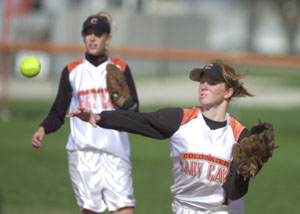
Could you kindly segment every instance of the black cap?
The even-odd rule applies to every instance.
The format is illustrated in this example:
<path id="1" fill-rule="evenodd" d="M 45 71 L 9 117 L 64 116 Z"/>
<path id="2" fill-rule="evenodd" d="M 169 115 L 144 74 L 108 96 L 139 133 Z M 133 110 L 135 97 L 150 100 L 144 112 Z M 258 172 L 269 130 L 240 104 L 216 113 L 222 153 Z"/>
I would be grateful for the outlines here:
<path id="1" fill-rule="evenodd" d="M 82 33 L 84 33 L 84 32 L 87 28 L 91 28 L 95 29 L 97 33 L 102 34 L 102 33 L 106 33 L 110 34 L 111 29 L 110 28 L 110 24 L 108 20 L 104 17 L 90 16 L 85 20 L 83 24 Z"/>
<path id="2" fill-rule="evenodd" d="M 226 82 L 230 87 L 235 88 L 235 83 L 233 80 L 229 80 L 225 79 L 223 75 L 222 68 L 219 64 L 213 63 L 211 63 L 206 65 L 205 64 L 204 68 L 197 68 L 193 69 L 190 73 L 190 78 L 191 80 L 200 82 L 200 81 L 202 77 L 203 73 L 207 74 L 209 77 L 215 80 L 220 81 Z"/>

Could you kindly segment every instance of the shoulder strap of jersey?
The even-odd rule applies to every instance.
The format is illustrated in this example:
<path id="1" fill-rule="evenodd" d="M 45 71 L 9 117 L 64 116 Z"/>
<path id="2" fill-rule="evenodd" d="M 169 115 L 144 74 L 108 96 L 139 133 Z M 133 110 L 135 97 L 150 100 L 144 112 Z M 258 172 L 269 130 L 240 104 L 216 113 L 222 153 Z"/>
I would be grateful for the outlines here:
<path id="1" fill-rule="evenodd" d="M 115 58 L 110 58 L 111 62 L 112 62 L 117 65 L 120 66 L 122 71 L 124 72 L 126 68 L 127 64 L 127 63 L 119 59 Z"/>
<path id="2" fill-rule="evenodd" d="M 182 125 L 198 117 L 198 112 L 199 114 L 200 107 L 197 107 L 193 108 L 183 109 L 183 117 L 181 122 L 181 126 Z"/>
<path id="3" fill-rule="evenodd" d="M 79 60 L 73 62 L 69 64 L 68 64 L 67 68 L 68 66 L 68 72 L 71 73 L 75 67 L 79 66 L 78 65 L 83 63 L 83 59 L 79 59 Z"/>
<path id="4" fill-rule="evenodd" d="M 236 141 L 238 141 L 239 138 L 242 132 L 246 127 L 243 125 L 236 119 L 230 115 L 229 118 L 229 124 L 232 128 L 234 135 Z"/>

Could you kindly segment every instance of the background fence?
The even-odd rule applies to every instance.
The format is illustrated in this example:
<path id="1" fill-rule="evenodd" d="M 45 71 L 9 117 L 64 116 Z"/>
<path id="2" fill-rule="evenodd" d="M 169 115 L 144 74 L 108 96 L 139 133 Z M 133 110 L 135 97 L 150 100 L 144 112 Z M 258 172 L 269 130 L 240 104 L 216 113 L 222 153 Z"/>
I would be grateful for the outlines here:
<path id="1" fill-rule="evenodd" d="M 257 99 L 251 99 L 247 98 L 246 102 L 258 103 L 269 106 L 273 106 L 275 101 L 278 100 L 275 106 L 288 105 L 296 105 L 298 102 L 298 91 L 288 91 L 292 89 L 281 90 L 280 86 L 284 81 L 284 76 L 293 73 L 297 74 L 300 67 L 300 57 L 296 56 L 278 55 L 274 56 L 242 52 L 235 52 L 207 51 L 191 49 L 133 47 L 124 47 L 111 46 L 110 51 L 111 55 L 118 57 L 127 61 L 135 77 L 139 96 L 142 104 L 160 103 L 162 104 L 182 102 L 197 105 L 197 84 L 189 80 L 188 75 L 190 70 L 203 65 L 214 59 L 222 59 L 232 64 L 239 72 L 248 70 L 250 77 L 245 79 L 252 91 L 256 92 Z M 61 71 L 67 64 L 82 57 L 84 52 L 83 46 L 71 44 L 60 45 L 47 42 L 0 42 L 1 75 L 1 91 L 2 111 L 4 118 L 9 108 L 9 100 L 14 98 L 33 99 L 43 99 L 55 96 Z M 25 78 L 20 74 L 19 65 L 22 58 L 29 55 L 33 55 L 40 59 L 42 68 L 41 73 L 37 77 L 30 79 Z M 286 90 L 291 95 L 283 97 L 289 101 L 281 103 L 278 99 L 278 93 Z M 282 72 L 281 76 L 276 78 L 272 71 L 276 73 Z M 261 76 L 270 76 L 264 79 L 265 83 L 262 81 Z M 260 72 L 256 72 L 258 67 Z M 286 88 L 292 88 L 287 85 Z"/>

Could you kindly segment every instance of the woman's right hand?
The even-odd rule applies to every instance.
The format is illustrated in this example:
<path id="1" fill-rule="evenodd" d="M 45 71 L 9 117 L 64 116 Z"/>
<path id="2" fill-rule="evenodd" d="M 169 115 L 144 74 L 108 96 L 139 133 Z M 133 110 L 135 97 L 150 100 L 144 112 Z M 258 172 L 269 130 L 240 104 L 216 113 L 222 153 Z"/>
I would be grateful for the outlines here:
<path id="1" fill-rule="evenodd" d="M 37 131 L 34 134 L 32 138 L 32 143 L 33 147 L 38 148 L 42 147 L 41 146 L 41 141 L 42 141 L 45 134 L 45 132 L 44 127 L 40 126 L 42 127 L 39 127 Z"/>
<path id="2" fill-rule="evenodd" d="M 70 118 L 71 117 L 77 117 L 83 121 L 88 122 L 94 127 L 95 127 L 96 129 L 97 125 L 96 123 L 101 119 L 100 115 L 96 114 L 95 114 L 89 109 L 81 107 L 78 107 L 78 109 L 67 114 L 66 117 Z"/>

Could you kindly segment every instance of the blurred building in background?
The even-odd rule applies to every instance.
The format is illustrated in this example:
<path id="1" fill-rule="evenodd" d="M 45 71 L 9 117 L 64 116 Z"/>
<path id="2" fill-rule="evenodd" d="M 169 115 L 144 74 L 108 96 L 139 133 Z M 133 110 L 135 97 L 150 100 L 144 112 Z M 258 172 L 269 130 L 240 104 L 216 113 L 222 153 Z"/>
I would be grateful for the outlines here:
<path id="1" fill-rule="evenodd" d="M 0 0 L 1 15 L 0 30 L 0 41 L 45 41 L 57 44 L 82 44 L 81 31 L 82 24 L 86 17 L 101 11 L 106 11 L 110 13 L 116 22 L 117 28 L 113 30 L 113 38 L 111 46 L 158 48 L 172 48 L 232 52 L 238 53 L 243 52 L 249 52 L 272 55 L 296 55 L 300 53 L 300 32 L 299 28 L 300 12 L 300 1 L 296 0 L 171 0 L 33 0 Z M 172 63 L 156 60 L 127 59 L 137 73 L 166 73 L 186 70 L 184 64 Z M 38 79 L 48 75 L 48 73 L 59 74 L 65 64 L 82 56 L 68 55 L 53 55 L 48 57 L 46 53 L 36 53 L 44 65 Z M 21 51 L 14 56 L 14 64 L 17 71 L 21 58 L 31 53 Z"/>
<path id="2" fill-rule="evenodd" d="M 300 52 L 300 34 L 299 30 L 300 4 L 299 0 L 168 0 L 50 0 L 1 0 L 0 4 L 2 17 L 0 25 L 0 38 L 13 40 L 45 40 L 60 43 L 81 43 L 80 31 L 83 20 L 89 15 L 104 10 L 110 12 L 116 20 L 118 30 L 114 36 L 113 45 L 175 47 L 184 48 L 238 51 L 251 51 L 270 54 L 296 54 Z"/>
<path id="3" fill-rule="evenodd" d="M 118 28 L 112 31 L 113 38 L 111 46 L 120 47 L 163 48 L 227 52 L 239 55 L 246 52 L 276 56 L 287 55 L 300 55 L 300 0 L 294 0 L 148 0 L 0 0 L 0 42 L 48 42 L 54 44 L 61 44 L 82 45 L 81 30 L 83 21 L 90 15 L 103 11 L 110 12 Z M 8 107 L 9 93 L 20 92 L 17 86 L 23 88 L 28 86 L 20 86 L 26 81 L 16 83 L 12 86 L 8 85 L 10 76 L 22 78 L 19 71 L 19 65 L 22 58 L 27 55 L 33 55 L 38 57 L 42 65 L 41 73 L 35 79 L 52 79 L 53 94 L 55 93 L 57 81 L 63 68 L 66 64 L 83 56 L 83 53 L 52 54 L 46 51 L 40 52 L 30 52 L 26 50 L 15 50 L 6 52 L 0 49 L 0 63 L 1 93 L 3 110 Z M 202 62 L 182 61 L 172 61 L 158 58 L 156 59 L 126 58 L 135 76 L 139 75 L 152 74 L 164 75 L 176 72 L 187 72 L 195 66 Z M 46 84 L 44 83 L 42 88 L 46 88 Z"/>

